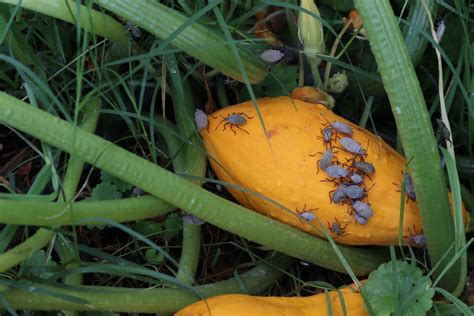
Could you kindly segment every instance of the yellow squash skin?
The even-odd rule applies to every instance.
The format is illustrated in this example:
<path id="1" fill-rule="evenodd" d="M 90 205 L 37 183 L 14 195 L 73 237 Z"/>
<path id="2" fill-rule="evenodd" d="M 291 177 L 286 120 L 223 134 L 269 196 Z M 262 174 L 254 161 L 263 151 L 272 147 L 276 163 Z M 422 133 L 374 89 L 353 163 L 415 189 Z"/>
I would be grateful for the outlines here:
<path id="1" fill-rule="evenodd" d="M 326 301 L 328 296 L 331 302 L 332 316 L 344 315 L 342 309 L 340 299 L 336 291 L 331 291 L 326 294 L 322 293 L 308 297 L 255 297 L 244 295 L 226 295 L 218 296 L 202 301 L 197 302 L 183 309 L 175 314 L 175 316 L 262 316 L 324 316 L 329 315 Z M 338 290 L 344 298 L 344 305 L 349 316 L 362 316 L 369 315 L 365 308 L 361 294 L 354 292 L 348 288 Z"/>
<path id="2" fill-rule="evenodd" d="M 287 97 L 257 99 L 259 107 L 267 132 L 265 136 L 257 113 L 251 101 L 224 108 L 208 116 L 208 127 L 200 130 L 213 169 L 219 179 L 257 193 L 277 202 L 287 208 L 287 210 L 250 192 L 243 193 L 238 189 L 226 187 L 236 200 L 247 207 L 318 236 L 323 236 L 317 220 L 309 222 L 296 215 L 304 211 L 309 211 L 315 215 L 326 229 L 337 220 L 345 230 L 345 234 L 340 235 L 330 232 L 338 243 L 353 245 L 389 245 L 398 243 L 398 229 L 401 193 L 402 173 L 406 160 L 380 138 L 337 115 L 320 104 L 312 104 Z M 329 178 L 322 169 L 317 174 L 317 162 L 326 148 L 321 136 L 321 131 L 329 122 L 339 121 L 351 126 L 353 130 L 352 138 L 361 144 L 362 148 L 367 149 L 365 160 L 375 165 L 375 174 L 365 178 L 363 186 L 367 189 L 371 187 L 363 201 L 370 203 L 374 214 L 365 225 L 360 225 L 350 213 L 351 207 L 346 204 L 331 204 L 329 192 L 335 189 L 334 183 L 322 181 Z M 414 235 L 422 234 L 422 223 L 416 203 L 408 199 L 405 203 L 405 209 L 403 233 L 404 242 L 408 244 Z M 246 122 L 241 125 L 232 125 L 223 119 L 235 112 L 245 118 Z M 355 156 L 341 149 L 336 149 L 335 156 L 340 163 Z M 332 144 L 340 147 L 339 143 L 333 140 Z"/>

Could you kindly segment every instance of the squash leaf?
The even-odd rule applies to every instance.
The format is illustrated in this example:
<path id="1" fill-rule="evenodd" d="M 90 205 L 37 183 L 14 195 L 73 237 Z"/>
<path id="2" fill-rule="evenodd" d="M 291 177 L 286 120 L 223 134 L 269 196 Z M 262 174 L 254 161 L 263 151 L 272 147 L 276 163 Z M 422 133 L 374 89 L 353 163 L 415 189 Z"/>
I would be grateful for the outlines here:
<path id="1" fill-rule="evenodd" d="M 409 265 L 406 261 L 398 261 L 398 260 L 382 264 L 379 268 L 370 274 L 367 283 L 363 285 L 362 290 L 365 297 L 369 302 L 372 308 L 377 315 L 404 315 L 409 316 L 424 315 L 433 305 L 432 298 L 434 294 L 434 290 L 431 286 L 431 282 L 430 278 L 423 276 L 421 270 L 413 264 Z"/>

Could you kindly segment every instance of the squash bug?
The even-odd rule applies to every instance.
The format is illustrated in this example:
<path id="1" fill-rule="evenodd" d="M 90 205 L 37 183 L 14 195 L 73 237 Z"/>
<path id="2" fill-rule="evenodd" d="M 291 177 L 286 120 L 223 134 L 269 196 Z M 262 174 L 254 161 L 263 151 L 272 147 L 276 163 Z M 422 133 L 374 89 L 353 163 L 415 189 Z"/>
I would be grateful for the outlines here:
<path id="1" fill-rule="evenodd" d="M 321 157 L 318 161 L 317 164 L 317 173 L 318 175 L 320 168 L 321 170 L 325 170 L 330 166 L 331 166 L 333 158 L 333 153 L 332 148 L 330 148 L 323 153 Z"/>
<path id="2" fill-rule="evenodd" d="M 335 178 L 344 178 L 348 176 L 349 175 L 349 171 L 342 167 L 335 165 L 331 165 L 327 167 L 324 170 L 330 177 Z"/>
<path id="3" fill-rule="evenodd" d="M 451 137 L 451 134 L 449 130 L 442 120 L 443 119 L 436 119 L 437 127 L 437 132 L 436 130 L 437 137 L 441 137 L 444 141 L 450 143 L 452 146 L 453 144 Z"/>
<path id="4" fill-rule="evenodd" d="M 327 128 L 321 129 L 322 138 L 321 136 L 317 136 L 317 138 L 323 140 L 323 142 L 326 148 L 328 148 L 328 144 L 330 148 L 331 146 L 332 131 L 330 127 L 325 127 Z"/>
<path id="5" fill-rule="evenodd" d="M 202 110 L 198 109 L 196 109 L 195 114 L 195 122 L 198 129 L 199 130 L 208 127 L 208 120 L 207 116 Z"/>
<path id="6" fill-rule="evenodd" d="M 285 55 L 285 54 L 278 50 L 274 49 L 270 49 L 263 51 L 261 55 L 260 56 L 261 59 L 266 62 L 273 63 L 280 61 Z"/>
<path id="7" fill-rule="evenodd" d="M 306 204 L 305 204 L 302 210 L 300 210 L 296 209 L 297 214 L 300 219 L 304 219 L 309 222 L 313 221 L 316 217 L 312 212 L 318 210 L 318 208 L 310 209 L 306 210 Z"/>
<path id="8" fill-rule="evenodd" d="M 352 166 L 358 169 L 364 173 L 365 174 L 370 176 L 371 175 L 374 173 L 375 173 L 375 168 L 373 164 L 368 162 L 362 161 L 355 161 Z"/>
<path id="9" fill-rule="evenodd" d="M 416 201 L 416 197 L 412 180 L 410 175 L 406 172 L 405 171 L 403 175 L 405 182 L 405 189 L 407 197 L 408 198 L 413 201 Z"/>
<path id="10" fill-rule="evenodd" d="M 335 218 L 335 223 L 334 221 L 331 225 L 328 220 L 328 225 L 329 229 L 332 233 L 336 234 L 336 237 L 341 237 L 347 235 L 345 231 L 345 227 L 346 228 L 348 224 L 346 223 L 347 224 L 342 227 L 342 226 L 338 220 L 339 219 Z"/>
<path id="11" fill-rule="evenodd" d="M 417 234 L 416 231 L 414 224 L 413 226 L 413 232 L 410 231 L 410 228 L 408 228 L 409 234 L 410 232 L 409 242 L 421 246 L 425 246 L 426 244 L 426 242 L 424 234 Z"/>
<path id="12" fill-rule="evenodd" d="M 356 201 L 352 206 L 355 211 L 354 215 L 356 219 L 357 222 L 362 225 L 367 223 L 369 218 L 373 216 L 373 211 L 371 207 L 370 208 L 370 204 L 359 201 Z"/>
<path id="13" fill-rule="evenodd" d="M 342 184 L 337 188 L 338 189 L 329 192 L 330 200 L 331 203 L 334 203 L 338 204 L 344 202 L 347 198 L 345 191 L 346 185 Z M 332 192 L 332 196 L 331 194 Z"/>
<path id="14" fill-rule="evenodd" d="M 133 38 L 137 38 L 136 39 L 141 37 L 141 32 L 139 28 L 131 22 L 129 21 L 127 21 L 125 25 L 125 27 L 126 29 Z"/>
<path id="15" fill-rule="evenodd" d="M 340 133 L 345 134 L 350 136 L 354 133 L 353 132 L 352 128 L 348 125 L 344 123 L 339 121 L 329 122 L 322 112 L 321 114 L 326 121 L 327 123 L 324 125 L 329 125 L 335 130 Z"/>
<path id="16" fill-rule="evenodd" d="M 367 192 L 375 185 L 373 184 L 369 189 L 369 190 L 365 190 L 365 189 L 357 185 L 349 185 L 344 188 L 344 192 L 348 198 L 352 200 L 356 200 L 364 198 L 367 196 Z"/>
<path id="17" fill-rule="evenodd" d="M 363 157 L 367 156 L 367 151 L 361 147 L 361 144 L 349 137 L 344 137 L 339 139 L 339 142 L 344 150 L 353 154 Z"/>
<path id="18" fill-rule="evenodd" d="M 247 119 L 251 119 L 254 117 L 251 117 L 244 113 L 236 113 L 234 112 L 225 117 L 221 116 L 222 119 L 217 126 L 215 130 L 224 122 L 223 129 L 221 130 L 225 131 L 228 125 L 229 126 L 230 124 L 230 128 L 233 133 L 235 137 L 237 131 L 233 130 L 234 126 L 248 134 L 250 134 L 245 130 L 240 127 L 241 126 L 247 123 Z"/>
<path id="19" fill-rule="evenodd" d="M 359 184 L 363 182 L 363 178 L 358 174 L 357 173 L 353 173 L 350 178 L 353 184 Z"/>

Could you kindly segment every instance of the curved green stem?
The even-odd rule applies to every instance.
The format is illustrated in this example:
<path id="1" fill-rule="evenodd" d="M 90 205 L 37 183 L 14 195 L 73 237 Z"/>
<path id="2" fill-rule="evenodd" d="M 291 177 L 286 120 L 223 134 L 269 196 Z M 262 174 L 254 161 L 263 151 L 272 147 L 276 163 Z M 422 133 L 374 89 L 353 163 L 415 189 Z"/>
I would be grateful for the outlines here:
<path id="1" fill-rule="evenodd" d="M 435 279 L 454 255 L 454 249 L 443 259 L 443 257 L 455 241 L 453 221 L 448 200 L 448 194 L 440 164 L 440 160 L 436 142 L 423 95 L 405 44 L 392 9 L 387 0 L 374 1 L 364 0 L 356 0 L 355 4 L 361 15 L 376 60 L 388 95 L 399 132 L 405 154 L 407 158 L 417 197 L 417 202 L 420 208 L 424 231 L 432 265 L 441 264 L 435 272 Z M 442 283 L 444 287 L 451 290 L 455 288 L 460 276 L 460 264 L 455 264 L 444 277 Z"/>
<path id="2" fill-rule="evenodd" d="M 184 157 L 184 162 L 180 159 L 175 160 L 173 165 L 176 172 L 199 177 L 204 177 L 206 169 L 206 158 L 204 149 L 202 143 L 197 135 L 194 120 L 194 106 L 192 101 L 191 88 L 187 81 L 183 82 L 180 71 L 170 72 L 169 73 L 172 82 L 171 89 L 174 111 L 179 129 L 184 136 L 190 139 L 190 142 L 178 156 Z M 181 255 L 177 274 L 176 278 L 186 284 L 193 285 L 199 261 L 201 241 L 201 226 L 186 222 L 183 218 L 183 235 Z M 177 140 L 176 137 L 165 137 L 168 147 L 176 147 L 183 143 Z M 166 55 L 165 59 L 169 65 L 168 68 L 172 69 L 178 65 L 174 55 Z M 200 186 L 202 182 L 198 179 L 191 181 Z"/>
<path id="3" fill-rule="evenodd" d="M 59 292 L 63 295 L 69 295 L 87 301 L 87 304 L 80 304 L 56 298 L 51 295 L 43 295 L 37 292 L 29 292 L 19 289 L 0 287 L 0 291 L 3 297 L 13 308 L 40 311 L 56 311 L 61 309 L 86 311 L 138 312 L 147 313 L 172 313 L 200 299 L 194 292 L 184 289 L 173 288 L 143 289 L 85 286 L 65 287 L 57 287 L 31 283 L 31 287 L 46 289 L 55 292 Z M 250 294 L 258 294 L 273 284 L 294 261 L 291 257 L 283 256 L 278 256 L 265 263 L 261 263 L 241 275 L 238 281 L 234 278 L 219 282 L 195 287 L 195 289 L 205 297 L 209 297 L 224 294 L 242 293 L 242 283 Z"/>
<path id="4" fill-rule="evenodd" d="M 190 223 L 183 221 L 183 238 L 181 255 L 179 263 L 178 271 L 176 277 L 180 281 L 186 284 L 193 285 L 198 265 L 200 251 L 201 239 L 201 226 Z"/>
<path id="5" fill-rule="evenodd" d="M 43 226 L 52 227 L 68 225 L 72 225 L 78 222 L 85 224 L 101 224 L 93 220 L 87 221 L 88 218 L 107 218 L 116 222 L 123 222 L 139 220 L 154 217 L 168 213 L 176 208 L 172 205 L 152 196 L 141 196 L 143 197 L 129 198 L 118 200 L 84 201 L 71 203 L 65 202 L 22 201 L 0 200 L 0 223 L 34 226 Z M 71 209 L 74 211 L 71 216 Z"/>
<path id="6" fill-rule="evenodd" d="M 67 152 L 74 154 L 95 166 L 172 204 L 208 222 L 228 231 L 276 250 L 336 271 L 346 272 L 329 242 L 317 238 L 280 222 L 274 220 L 219 197 L 184 179 L 97 136 L 80 129 L 76 129 L 67 122 L 38 109 L 34 108 L 7 94 L 0 92 L 0 121 L 46 142 Z M 385 248 L 374 247 L 369 249 L 344 246 L 337 246 L 357 275 L 365 275 L 387 260 L 388 253 Z M 70 142 L 74 134 L 75 142 Z"/>

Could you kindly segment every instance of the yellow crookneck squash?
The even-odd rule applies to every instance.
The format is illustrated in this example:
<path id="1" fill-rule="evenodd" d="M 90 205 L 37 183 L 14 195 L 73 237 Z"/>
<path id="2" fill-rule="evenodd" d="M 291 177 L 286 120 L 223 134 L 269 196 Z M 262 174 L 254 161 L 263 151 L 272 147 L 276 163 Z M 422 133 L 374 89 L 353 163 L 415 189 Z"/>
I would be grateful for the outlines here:
<path id="1" fill-rule="evenodd" d="M 338 243 L 353 245 L 390 245 L 398 242 L 402 176 L 407 161 L 379 137 L 335 114 L 322 105 L 309 103 L 290 97 L 257 99 L 261 117 L 265 126 L 266 134 L 252 101 L 224 108 L 208 116 L 208 126 L 200 130 L 213 169 L 219 179 L 247 190 L 243 191 L 229 186 L 225 188 L 244 206 L 318 236 L 322 236 L 322 225 Z M 363 177 L 361 185 L 363 198 L 359 201 L 370 206 L 373 216 L 366 218 L 366 224 L 354 209 L 354 200 L 346 199 L 341 203 L 332 202 L 333 197 L 341 182 L 350 184 L 350 177 L 354 172 Z M 403 235 L 404 244 L 416 245 L 424 231 L 416 201 L 405 199 Z M 332 146 L 334 155 L 332 163 L 350 172 L 344 180 L 331 178 L 325 170 L 318 170 L 321 157 Z M 340 139 L 349 137 L 358 143 L 356 155 L 344 149 Z M 374 174 L 367 174 L 352 166 L 357 160 L 372 164 L 375 169 Z M 351 136 L 333 129 L 334 122 L 342 123 L 352 128 Z M 331 140 L 325 139 L 324 128 L 328 128 L 332 131 Z"/>
<path id="2" fill-rule="evenodd" d="M 307 297 L 263 297 L 232 294 L 234 295 L 223 295 L 200 301 L 189 306 L 176 313 L 175 316 L 325 316 L 330 315 L 327 304 L 327 300 L 331 302 L 331 310 L 333 316 L 345 315 L 342 308 L 341 297 L 344 299 L 344 306 L 348 316 L 362 316 L 369 315 L 363 303 L 362 295 L 349 288 L 345 288 L 338 291 L 332 291 Z"/>

